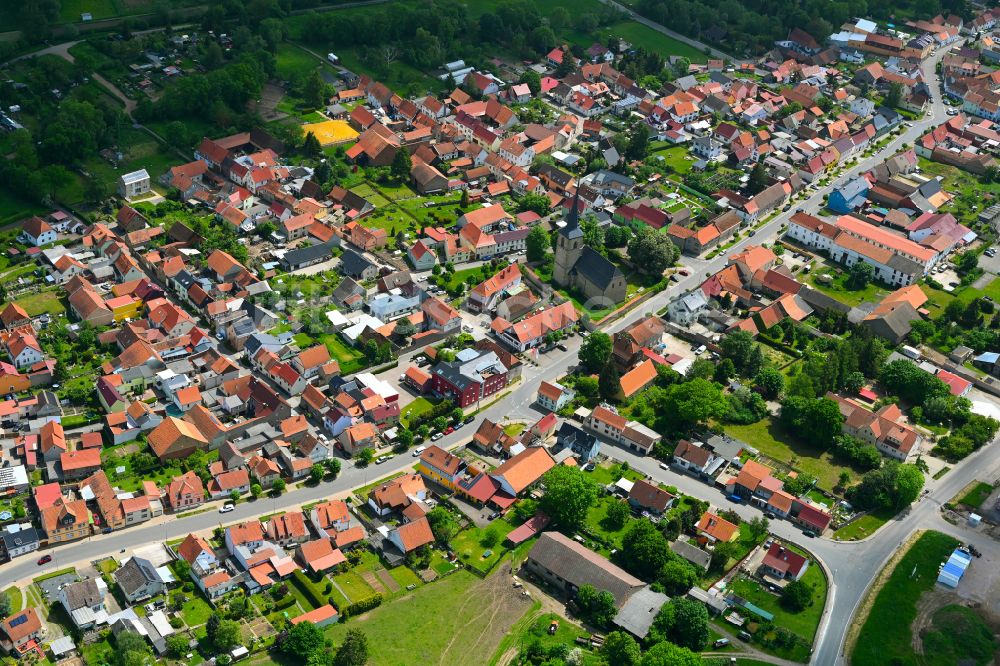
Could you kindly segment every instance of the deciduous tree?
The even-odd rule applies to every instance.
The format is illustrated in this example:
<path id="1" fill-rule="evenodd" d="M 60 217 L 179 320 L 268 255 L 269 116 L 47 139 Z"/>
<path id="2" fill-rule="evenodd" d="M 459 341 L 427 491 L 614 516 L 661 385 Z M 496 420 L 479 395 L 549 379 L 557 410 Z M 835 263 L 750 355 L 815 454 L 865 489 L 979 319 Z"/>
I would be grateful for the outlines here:
<path id="1" fill-rule="evenodd" d="M 582 524 L 590 507 L 596 502 L 598 495 L 598 486 L 580 468 L 558 465 L 544 474 L 545 493 L 539 501 L 541 510 L 548 515 L 554 524 L 562 528 L 571 530 Z"/>
<path id="2" fill-rule="evenodd" d="M 578 354 L 580 361 L 589 372 L 594 373 L 600 372 L 608 362 L 612 352 L 613 342 L 611 337 L 607 334 L 599 331 L 595 331 L 588 336 L 581 345 Z"/>

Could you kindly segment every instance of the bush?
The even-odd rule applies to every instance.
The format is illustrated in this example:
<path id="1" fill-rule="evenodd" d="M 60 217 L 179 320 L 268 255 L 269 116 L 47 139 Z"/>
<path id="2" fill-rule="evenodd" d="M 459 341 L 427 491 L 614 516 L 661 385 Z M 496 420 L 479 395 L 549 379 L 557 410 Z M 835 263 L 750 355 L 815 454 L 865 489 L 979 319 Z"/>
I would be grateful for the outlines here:
<path id="1" fill-rule="evenodd" d="M 351 604 L 342 610 L 342 614 L 345 618 L 361 614 L 377 607 L 381 605 L 383 598 L 380 592 L 368 598 Z"/>
<path id="2" fill-rule="evenodd" d="M 303 594 L 309 602 L 315 608 L 322 606 L 326 603 L 324 594 L 318 590 L 316 585 L 300 570 L 296 570 L 293 575 L 291 581 Z"/>

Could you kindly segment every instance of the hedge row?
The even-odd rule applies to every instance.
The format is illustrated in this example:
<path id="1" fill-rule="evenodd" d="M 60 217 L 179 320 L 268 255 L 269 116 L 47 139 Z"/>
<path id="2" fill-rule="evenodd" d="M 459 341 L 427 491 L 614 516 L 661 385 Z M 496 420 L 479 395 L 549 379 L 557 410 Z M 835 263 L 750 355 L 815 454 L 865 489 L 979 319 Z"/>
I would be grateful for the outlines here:
<path id="1" fill-rule="evenodd" d="M 377 593 L 368 598 L 351 604 L 341 610 L 341 615 L 346 618 L 364 613 L 377 607 L 382 604 L 383 598 L 381 593 Z"/>
<path id="2" fill-rule="evenodd" d="M 293 575 L 291 581 L 302 593 L 314 608 L 318 608 L 326 604 L 326 597 L 304 573 L 300 570 L 296 570 Z"/>

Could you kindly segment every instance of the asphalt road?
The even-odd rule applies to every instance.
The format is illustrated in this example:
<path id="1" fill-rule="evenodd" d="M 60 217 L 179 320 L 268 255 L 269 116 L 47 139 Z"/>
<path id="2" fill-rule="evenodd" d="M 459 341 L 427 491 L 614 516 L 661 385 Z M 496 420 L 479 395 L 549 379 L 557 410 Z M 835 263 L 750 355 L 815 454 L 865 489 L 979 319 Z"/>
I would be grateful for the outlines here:
<path id="1" fill-rule="evenodd" d="M 1000 468 L 993 454 L 993 443 L 954 467 L 941 481 L 928 480 L 929 495 L 914 506 L 907 516 L 892 522 L 864 542 L 840 543 L 825 539 L 806 539 L 787 521 L 772 521 L 772 531 L 780 537 L 800 542 L 824 562 L 832 576 L 828 612 L 820 628 L 812 664 L 842 664 L 841 648 L 852 616 L 878 571 L 913 530 L 941 525 L 937 509 L 974 478 L 992 481 Z M 338 479 L 312 487 L 302 486 L 276 499 L 268 498 L 239 504 L 233 512 L 223 515 L 211 509 L 203 513 L 180 518 L 169 516 L 149 524 L 89 538 L 46 551 L 54 556 L 51 564 L 43 569 L 30 556 L 0 565 L 0 574 L 7 581 L 23 581 L 46 571 L 115 554 L 134 545 L 172 539 L 262 515 L 290 509 L 349 491 L 411 466 L 413 459 L 405 454 L 382 465 L 358 468 L 348 461 Z M 575 364 L 580 337 L 567 340 L 568 352 L 553 351 L 538 358 L 537 364 L 527 363 L 520 380 L 502 400 L 484 409 L 477 417 L 495 420 L 535 420 L 542 415 L 531 407 L 540 382 L 555 380 Z M 681 491 L 710 500 L 715 506 L 727 504 L 718 491 L 687 476 L 660 469 L 656 460 L 638 457 L 614 446 L 605 446 L 604 453 L 624 461 L 655 479 L 677 486 Z M 948 120 L 936 83 L 932 83 L 932 110 L 929 116 L 917 121 L 877 153 L 842 172 L 835 181 L 840 182 L 869 169 L 898 150 L 903 143 L 911 143 L 929 127 Z M 685 259 L 693 274 L 645 302 L 638 313 L 612 323 L 603 330 L 613 334 L 634 321 L 642 313 L 660 310 L 676 295 L 697 286 L 707 272 L 714 272 L 725 266 L 728 258 L 720 256 L 710 260 Z M 792 213 L 779 214 L 752 237 L 741 240 L 728 253 L 737 253 L 749 245 L 773 240 Z M 436 442 L 444 448 L 453 448 L 468 442 L 477 424 L 472 424 Z M 833 186 L 818 189 L 793 206 L 815 213 L 823 203 L 823 196 Z M 935 82 L 934 66 L 944 54 L 940 52 L 927 61 L 923 68 L 929 82 Z M 760 515 L 757 509 L 733 505 L 744 516 Z"/>

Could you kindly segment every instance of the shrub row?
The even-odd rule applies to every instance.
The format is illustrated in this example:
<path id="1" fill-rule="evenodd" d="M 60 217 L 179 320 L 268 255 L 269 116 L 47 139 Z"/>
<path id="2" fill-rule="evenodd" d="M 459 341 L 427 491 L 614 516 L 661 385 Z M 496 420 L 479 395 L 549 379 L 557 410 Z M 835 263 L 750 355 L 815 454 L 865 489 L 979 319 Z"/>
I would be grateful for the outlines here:
<path id="1" fill-rule="evenodd" d="M 341 615 L 345 618 L 364 613 L 381 605 L 383 598 L 379 592 L 370 597 L 351 604 L 341 610 Z"/>

